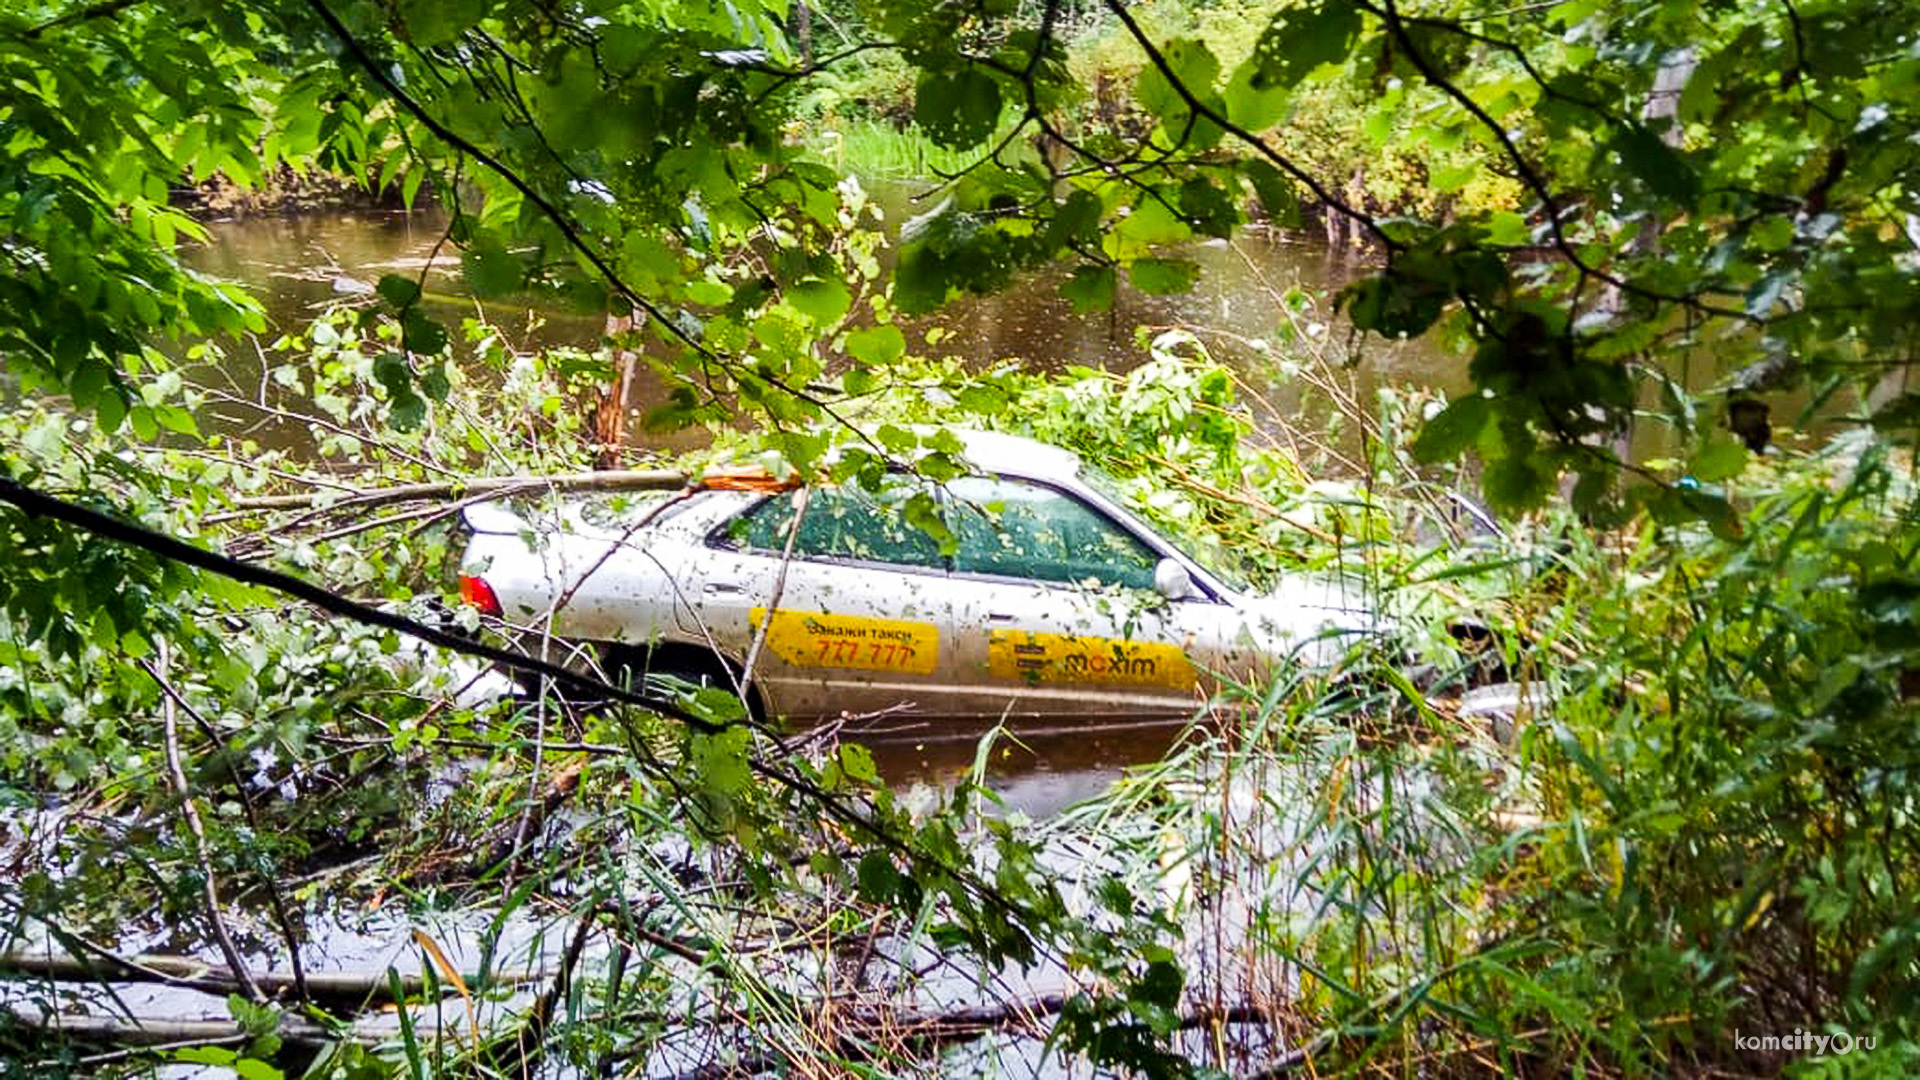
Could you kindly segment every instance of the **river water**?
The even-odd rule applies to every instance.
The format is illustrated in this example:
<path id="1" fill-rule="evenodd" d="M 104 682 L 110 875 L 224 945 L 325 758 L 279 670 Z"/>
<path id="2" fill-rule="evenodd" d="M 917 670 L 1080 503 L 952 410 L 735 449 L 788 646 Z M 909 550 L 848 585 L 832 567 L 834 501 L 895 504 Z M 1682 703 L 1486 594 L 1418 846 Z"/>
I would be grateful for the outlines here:
<path id="1" fill-rule="evenodd" d="M 1331 292 L 1363 268 L 1319 246 L 1251 233 L 1233 241 L 1193 244 L 1185 253 L 1203 266 L 1199 284 L 1190 294 L 1155 298 L 1122 285 L 1112 312 L 1078 317 L 1057 291 L 1058 275 L 1040 272 L 996 296 L 966 297 L 907 327 L 915 347 L 936 327 L 944 334 L 933 349 L 980 367 L 1013 361 L 1044 371 L 1079 365 L 1124 372 L 1147 359 L 1141 341 L 1159 329 L 1188 326 L 1273 406 L 1279 422 L 1322 433 L 1328 420 L 1301 411 L 1301 396 L 1252 343 L 1278 337 L 1284 295 L 1302 289 L 1323 312 L 1331 312 Z M 451 321 L 475 313 L 476 301 L 461 298 L 457 253 L 441 243 L 446 220 L 436 214 L 353 211 L 212 222 L 209 242 L 187 254 L 195 268 L 251 286 L 265 306 L 271 335 L 296 331 L 324 307 L 365 293 L 384 273 L 427 274 L 427 289 L 440 316 Z M 1159 758 L 1178 735 L 1180 725 L 1142 725 L 1121 716 L 1105 727 L 1025 732 L 996 746 L 988 773 L 1010 810 L 1043 817 L 1104 788 L 1126 765 Z M 975 764 L 976 740 L 985 731 L 902 727 L 863 734 L 885 776 L 898 785 L 943 784 Z M 1360 352 L 1346 377 L 1363 396 L 1383 382 L 1460 388 L 1465 363 L 1426 343 L 1375 344 Z M 520 347 L 596 347 L 604 330 L 604 317 L 523 302 L 489 301 L 479 310 Z M 242 430 L 265 446 L 299 452 L 312 443 L 298 425 L 263 426 L 253 413 L 222 416 L 214 405 L 202 423 L 208 430 Z M 264 377 L 256 354 L 233 349 L 222 367 L 196 376 L 253 398 Z M 645 370 L 633 385 L 629 407 L 643 412 L 659 400 L 664 390 Z M 898 221 L 915 211 L 909 198 L 897 191 L 886 194 L 889 220 Z M 1322 336 L 1325 348 L 1344 351 L 1344 334 L 1336 328 Z M 667 445 L 688 446 L 685 435 Z"/>
<path id="2" fill-rule="evenodd" d="M 1064 271 L 1038 271 L 998 295 L 962 297 L 936 314 L 907 322 L 908 340 L 917 351 L 958 358 L 982 368 L 1010 360 L 1041 371 L 1080 365 L 1124 372 L 1148 358 L 1139 329 L 1191 328 L 1221 360 L 1233 365 L 1284 416 L 1301 398 L 1263 357 L 1257 344 L 1283 335 L 1282 298 L 1297 288 L 1330 316 L 1333 292 L 1365 267 L 1320 245 L 1250 232 L 1233 241 L 1193 244 L 1181 253 L 1202 265 L 1202 276 L 1192 293 L 1151 297 L 1122 284 L 1113 310 L 1094 316 L 1077 316 L 1057 290 Z M 434 313 L 452 321 L 481 310 L 520 347 L 597 347 L 604 329 L 604 317 L 545 305 L 460 299 L 457 251 L 441 243 L 446 220 L 436 213 L 357 211 L 213 221 L 209 243 L 187 253 L 196 268 L 252 286 L 265 305 L 272 334 L 297 329 L 326 306 L 365 292 L 385 273 L 417 274 L 428 265 L 427 292 L 438 299 Z M 1450 356 L 1429 342 L 1372 343 L 1349 353 L 1344 334 L 1335 328 L 1318 346 L 1352 362 L 1351 380 L 1362 396 L 1381 383 L 1418 384 L 1455 391 L 1465 385 L 1463 358 Z M 258 359 L 235 351 L 220 374 L 237 392 L 259 385 Z M 629 406 L 642 413 L 662 399 L 665 389 L 644 370 L 632 388 Z M 889 219 L 896 221 L 914 210 L 904 193 L 889 192 Z M 304 436 L 295 429 L 270 435 L 262 442 L 296 449 Z M 1322 417 L 1300 417 L 1304 428 L 1324 428 Z M 937 327 L 943 336 L 932 347 L 920 344 Z"/>

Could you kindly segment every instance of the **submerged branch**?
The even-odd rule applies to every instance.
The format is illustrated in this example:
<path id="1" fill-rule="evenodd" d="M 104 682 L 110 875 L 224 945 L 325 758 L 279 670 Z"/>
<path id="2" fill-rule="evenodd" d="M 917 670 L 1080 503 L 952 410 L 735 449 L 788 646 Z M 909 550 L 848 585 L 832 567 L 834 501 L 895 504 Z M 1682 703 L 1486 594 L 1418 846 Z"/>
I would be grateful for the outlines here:
<path id="1" fill-rule="evenodd" d="M 62 979 L 97 979 L 118 982 L 151 983 L 220 994 L 238 992 L 242 986 L 232 969 L 183 956 L 163 955 L 118 956 L 107 953 L 96 959 L 50 953 L 0 953 L 0 971 Z M 387 971 L 371 972 L 305 972 L 305 981 L 312 998 L 336 1004 L 382 1002 L 391 1000 L 391 983 Z M 297 990 L 295 975 L 289 971 L 262 970 L 250 972 L 253 983 L 270 998 Z M 553 973 L 543 970 L 523 973 L 495 973 L 489 982 L 474 974 L 467 977 L 470 984 L 494 986 L 547 980 Z M 430 985 L 422 974 L 401 974 L 399 983 L 404 994 L 422 993 Z"/>

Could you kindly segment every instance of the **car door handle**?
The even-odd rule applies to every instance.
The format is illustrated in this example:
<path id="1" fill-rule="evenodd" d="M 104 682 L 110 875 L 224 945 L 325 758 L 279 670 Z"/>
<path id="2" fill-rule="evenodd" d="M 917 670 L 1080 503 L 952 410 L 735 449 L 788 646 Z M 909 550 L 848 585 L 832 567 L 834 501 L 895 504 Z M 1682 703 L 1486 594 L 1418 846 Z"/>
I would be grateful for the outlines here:
<path id="1" fill-rule="evenodd" d="M 1009 613 L 1003 613 L 991 612 L 986 615 L 987 622 L 1010 622 L 1014 620 L 1015 616 Z"/>
<path id="2" fill-rule="evenodd" d="M 747 591 L 745 587 L 739 584 L 731 582 L 709 582 L 704 587 L 704 592 L 710 595 L 742 595 Z"/>

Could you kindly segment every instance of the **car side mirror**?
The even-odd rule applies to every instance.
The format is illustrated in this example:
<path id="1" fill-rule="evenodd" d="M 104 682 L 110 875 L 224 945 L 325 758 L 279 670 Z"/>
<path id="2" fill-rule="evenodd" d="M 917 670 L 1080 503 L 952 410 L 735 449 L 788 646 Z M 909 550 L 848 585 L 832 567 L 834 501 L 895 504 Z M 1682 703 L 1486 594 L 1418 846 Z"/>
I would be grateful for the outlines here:
<path id="1" fill-rule="evenodd" d="M 1169 602 L 1200 597 L 1202 593 L 1187 569 L 1173 558 L 1162 558 L 1154 568 L 1154 590 Z"/>

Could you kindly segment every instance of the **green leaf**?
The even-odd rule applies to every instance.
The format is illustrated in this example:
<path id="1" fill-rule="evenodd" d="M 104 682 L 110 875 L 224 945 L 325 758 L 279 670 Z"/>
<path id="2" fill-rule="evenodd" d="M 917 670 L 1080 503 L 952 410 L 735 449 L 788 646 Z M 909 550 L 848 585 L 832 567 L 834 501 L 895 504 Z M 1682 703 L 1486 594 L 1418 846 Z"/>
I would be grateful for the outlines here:
<path id="1" fill-rule="evenodd" d="M 835 325 L 845 316 L 851 305 L 851 295 L 845 283 L 835 278 L 810 278 L 788 287 L 785 296 L 790 305 L 821 327 Z"/>
<path id="2" fill-rule="evenodd" d="M 957 540 L 934 498 L 924 490 L 911 495 L 902 508 L 903 518 L 910 525 L 924 532 L 939 544 L 943 554 L 951 555 L 957 546 Z"/>
<path id="3" fill-rule="evenodd" d="M 1741 542 L 1744 538 L 1741 522 L 1731 503 L 1722 495 L 1692 487 L 1668 488 L 1665 502 L 1673 512 L 1668 516 L 1688 518 L 1704 522 L 1716 538 L 1731 542 Z"/>
<path id="4" fill-rule="evenodd" d="M 839 758 L 842 770 L 845 775 L 866 784 L 875 784 L 879 782 L 879 774 L 871 752 L 865 747 L 855 743 L 842 743 L 839 749 Z"/>
<path id="5" fill-rule="evenodd" d="M 422 47 L 432 47 L 450 44 L 463 32 L 479 23 L 490 5 L 484 0 L 402 0 L 400 8 L 406 29 L 413 43 Z"/>
<path id="6" fill-rule="evenodd" d="M 935 143 L 948 149 L 963 150 L 978 145 L 991 136 L 997 125 L 1002 107 L 1001 93 L 998 81 L 972 67 L 951 73 L 931 73 L 922 77 L 916 86 L 914 110 L 915 121 Z"/>
<path id="7" fill-rule="evenodd" d="M 1004 392 L 993 386 L 972 385 L 961 388 L 954 395 L 959 406 L 971 414 L 983 416 L 992 416 L 1004 413 L 1011 403 Z"/>
<path id="8" fill-rule="evenodd" d="M 1688 474 L 1698 481 L 1711 483 L 1726 480 L 1738 475 L 1745 469 L 1750 457 L 1750 452 L 1744 444 L 1736 439 L 1724 436 L 1716 436 L 1708 441 L 1696 454 L 1688 466 Z"/>
<path id="9" fill-rule="evenodd" d="M 125 418 L 128 410 L 127 402 L 118 386 L 109 385 L 99 392 L 93 402 L 97 421 L 103 431 L 110 432 L 117 430 Z"/>
<path id="10" fill-rule="evenodd" d="M 429 367 L 419 378 L 419 388 L 431 399 L 438 402 L 445 401 L 451 389 L 451 383 L 444 363 L 437 363 Z"/>
<path id="11" fill-rule="evenodd" d="M 416 430 L 423 425 L 427 414 L 427 402 L 409 389 L 405 393 L 394 396 L 390 404 L 388 420 L 391 427 L 400 432 L 408 432 Z"/>
<path id="12" fill-rule="evenodd" d="M 664 283 L 676 279 L 680 273 L 680 257 L 657 236 L 643 228 L 629 231 L 623 242 L 620 265 L 622 274 L 629 285 L 642 293 L 652 293 Z"/>
<path id="13" fill-rule="evenodd" d="M 1485 224 L 1488 243 L 1501 246 L 1519 246 L 1531 242 L 1532 231 L 1523 215 L 1510 211 L 1497 211 L 1488 217 Z"/>
<path id="14" fill-rule="evenodd" d="M 434 355 L 443 351 L 448 343 L 448 333 L 441 323 L 425 314 L 418 306 L 408 309 L 402 321 L 402 345 L 410 352 L 425 355 Z"/>
<path id="15" fill-rule="evenodd" d="M 410 388 L 412 377 L 411 370 L 404 355 L 395 351 L 387 351 L 377 356 L 371 369 L 374 376 L 390 394 L 397 394 Z"/>
<path id="16" fill-rule="evenodd" d="M 1097 237 L 1104 209 L 1101 199 L 1088 191 L 1076 190 L 1055 209 L 1054 216 L 1048 225 L 1046 246 L 1050 252 L 1057 252 L 1072 241 L 1088 242 Z"/>
<path id="17" fill-rule="evenodd" d="M 1699 177 L 1681 153 L 1669 145 L 1654 131 L 1644 125 L 1634 124 L 1621 129 L 1610 145 L 1628 171 L 1641 180 L 1653 194 L 1690 207 L 1699 194 Z"/>
<path id="18" fill-rule="evenodd" d="M 1239 221 L 1238 211 L 1224 189 L 1204 177 L 1194 177 L 1181 186 L 1179 202 L 1183 214 L 1202 234 L 1218 238 L 1230 237 L 1233 228 Z"/>
<path id="19" fill-rule="evenodd" d="M 888 853 L 877 848 L 866 852 L 859 861 L 856 877 L 859 894 L 863 900 L 875 903 L 883 903 L 893 898 L 901 881 L 901 876 Z"/>
<path id="20" fill-rule="evenodd" d="M 1242 164 L 1241 170 L 1251 184 L 1270 222 L 1281 227 L 1299 227 L 1301 223 L 1299 200 L 1291 180 L 1277 168 L 1265 160 L 1253 159 Z"/>
<path id="21" fill-rule="evenodd" d="M 728 728 L 711 735 L 692 734 L 692 763 L 699 781 L 708 791 L 727 796 L 736 795 L 746 790 L 752 779 L 749 755 L 751 744 L 751 731 L 744 726 Z"/>
<path id="22" fill-rule="evenodd" d="M 733 290 L 724 283 L 702 279 L 687 283 L 682 293 L 690 303 L 713 307 L 726 305 L 733 296 Z"/>
<path id="23" fill-rule="evenodd" d="M 1492 402 L 1478 393 L 1469 392 L 1466 396 L 1457 398 L 1422 427 L 1412 446 L 1412 454 L 1418 462 L 1433 464 L 1453 460 L 1477 441 L 1492 416 Z"/>
<path id="24" fill-rule="evenodd" d="M 1229 120 L 1241 127 L 1257 133 L 1271 127 L 1288 113 L 1291 96 L 1288 90 L 1263 83 L 1260 89 L 1253 84 L 1259 76 L 1260 65 L 1257 56 L 1250 56 L 1235 71 L 1222 92 L 1222 103 Z"/>
<path id="25" fill-rule="evenodd" d="M 1190 110 L 1179 90 L 1183 88 L 1196 99 L 1204 101 L 1212 97 L 1220 69 L 1220 63 L 1205 43 L 1197 39 L 1187 38 L 1168 42 L 1160 52 L 1180 85 L 1178 89 L 1158 65 L 1148 62 L 1138 78 L 1137 95 L 1141 105 L 1158 118 L 1170 129 L 1184 123 Z"/>
<path id="26" fill-rule="evenodd" d="M 1257 43 L 1250 61 L 1255 67 L 1249 81 L 1255 91 L 1295 87 L 1320 66 L 1344 62 L 1362 26 L 1360 11 L 1347 0 L 1323 0 L 1316 4 L 1285 9 L 1275 15 Z"/>
<path id="27" fill-rule="evenodd" d="M 1497 458 L 1487 463 L 1482 479 L 1483 490 L 1493 508 L 1503 512 L 1518 512 L 1539 506 L 1554 492 L 1555 476 L 1550 469 L 1542 467 L 1533 454 L 1522 451 Z"/>
<path id="28" fill-rule="evenodd" d="M 1129 267 L 1129 278 L 1133 285 L 1143 292 L 1152 295 L 1167 295 L 1190 291 L 1199 273 L 1199 265 L 1191 260 L 1162 258 L 1143 258 L 1134 261 Z"/>
<path id="29" fill-rule="evenodd" d="M 898 327 L 890 324 L 882 324 L 850 332 L 846 337 L 846 352 L 863 364 L 872 367 L 885 365 L 905 354 L 906 346 L 904 335 Z"/>
<path id="30" fill-rule="evenodd" d="M 1059 287 L 1062 295 L 1068 299 L 1077 314 L 1086 314 L 1110 310 L 1114 302 L 1117 286 L 1117 275 L 1114 267 L 1102 265 L 1083 265 L 1076 268 L 1071 277 Z"/>
<path id="31" fill-rule="evenodd" d="M 241 1080 L 284 1080 L 284 1075 L 280 1070 L 268 1063 L 254 1058 L 243 1058 L 234 1063 L 234 1069 Z"/>
<path id="32" fill-rule="evenodd" d="M 152 409 L 143 404 L 132 409 L 128 414 L 128 419 L 137 438 L 143 441 L 150 441 L 158 435 L 159 427 L 156 415 Z"/>
<path id="33" fill-rule="evenodd" d="M 1356 329 L 1375 332 L 1386 338 L 1419 337 L 1442 315 L 1447 295 L 1430 284 L 1390 271 L 1355 283 L 1340 291 L 1336 305 L 1346 311 Z"/>
<path id="34" fill-rule="evenodd" d="M 421 293 L 418 281 L 412 277 L 396 274 L 386 274 L 381 277 L 376 287 L 377 293 L 397 311 L 407 308 L 419 300 Z"/>
<path id="35" fill-rule="evenodd" d="M 1108 254 L 1117 259 L 1126 260 L 1150 253 L 1156 248 L 1192 239 L 1192 228 L 1162 199 L 1148 195 L 1114 226 L 1103 245 Z"/>
<path id="36" fill-rule="evenodd" d="M 519 259 L 497 241 L 482 241 L 462 252 L 461 260 L 466 279 L 476 295 L 484 298 L 508 294 L 518 289 L 523 281 L 524 269 Z"/>

